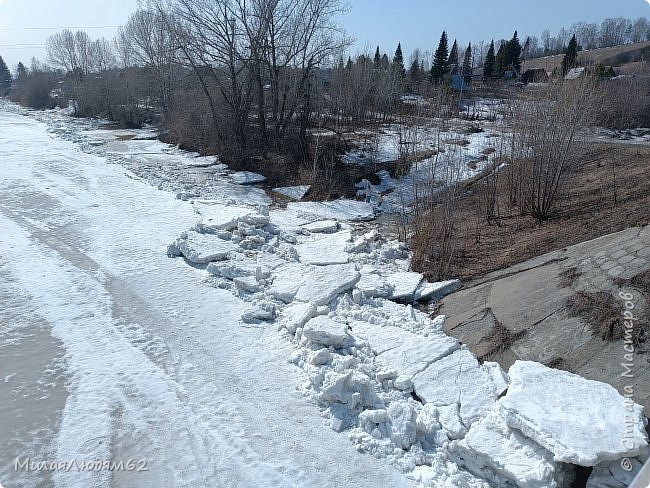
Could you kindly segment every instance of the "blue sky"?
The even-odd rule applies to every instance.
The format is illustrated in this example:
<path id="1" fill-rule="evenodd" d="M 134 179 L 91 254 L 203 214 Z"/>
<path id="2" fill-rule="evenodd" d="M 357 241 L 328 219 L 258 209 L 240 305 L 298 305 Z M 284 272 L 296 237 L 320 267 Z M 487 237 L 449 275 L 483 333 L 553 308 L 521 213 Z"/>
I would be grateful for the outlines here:
<path id="1" fill-rule="evenodd" d="M 343 19 L 344 27 L 358 40 L 351 53 L 363 50 L 367 46 L 372 52 L 377 44 L 383 51 L 393 54 L 398 41 L 402 43 L 406 59 L 414 48 L 418 47 L 425 51 L 434 51 L 443 29 L 464 44 L 470 41 L 510 38 L 516 28 L 521 35 L 538 35 L 547 27 L 554 33 L 560 28 L 578 21 L 599 22 L 608 17 L 650 17 L 650 0 L 549 0 L 532 2 L 525 0 L 465 0 L 456 2 L 432 0 L 350 0 L 350 12 Z M 65 27 L 85 27 L 91 38 L 102 37 L 112 38 L 115 32 L 114 26 L 122 24 L 137 6 L 139 0 L 0 0 L 0 53 L 12 69 L 20 59 L 28 65 L 32 56 L 45 59 L 44 43 L 47 36 Z"/>

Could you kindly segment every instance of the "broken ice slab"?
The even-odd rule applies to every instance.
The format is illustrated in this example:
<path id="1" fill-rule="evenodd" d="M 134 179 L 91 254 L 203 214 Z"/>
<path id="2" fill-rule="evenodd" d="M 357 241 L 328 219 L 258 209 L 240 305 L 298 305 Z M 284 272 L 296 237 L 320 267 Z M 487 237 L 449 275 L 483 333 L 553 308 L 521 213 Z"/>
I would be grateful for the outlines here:
<path id="1" fill-rule="evenodd" d="M 342 221 L 362 221 L 373 220 L 375 217 L 373 206 L 368 203 L 342 199 L 340 200 L 325 202 L 293 202 L 288 204 L 287 209 L 291 211 L 305 214 L 309 214 L 326 219 Z"/>
<path id="2" fill-rule="evenodd" d="M 195 211 L 199 214 L 200 218 L 194 227 L 196 231 L 204 233 L 215 233 L 222 230 L 226 230 L 230 231 L 237 228 L 240 221 L 256 227 L 263 226 L 269 223 L 269 217 L 258 213 L 257 211 L 246 207 L 233 205 L 226 205 L 209 201 L 196 201 L 194 204 Z"/>
<path id="3" fill-rule="evenodd" d="M 490 481 L 497 486 L 504 486 L 509 482 L 519 487 L 526 488 L 552 488 L 558 486 L 558 479 L 562 477 L 559 469 L 553 459 L 553 454 L 508 426 L 499 413 L 497 408 L 493 408 L 487 415 L 473 425 L 464 438 L 453 445 L 450 449 L 462 458 L 464 466 L 472 473 Z"/>
<path id="4" fill-rule="evenodd" d="M 332 346 L 337 347 L 341 345 L 348 336 L 347 331 L 347 326 L 345 323 L 337 322 L 325 316 L 317 316 L 308 321 L 304 326 L 302 336 L 312 341 L 317 342 L 326 346 Z"/>
<path id="5" fill-rule="evenodd" d="M 360 274 L 356 269 L 354 264 L 345 264 L 343 265 L 321 266 L 314 266 L 303 274 L 304 282 L 299 288 L 295 298 L 299 301 L 308 302 L 312 302 L 319 306 L 328 304 L 331 300 L 339 294 L 351 289 L 360 280 Z"/>
<path id="6" fill-rule="evenodd" d="M 460 349 L 447 356 L 433 363 L 413 378 L 415 393 L 426 403 L 433 403 L 437 405 L 448 405 L 458 402 L 460 406 L 460 416 L 464 425 L 468 427 L 474 422 L 483 416 L 489 407 L 497 400 L 499 387 L 494 384 L 491 372 L 478 363 L 475 357 L 466 349 Z"/>
<path id="7" fill-rule="evenodd" d="M 294 200 L 300 200 L 306 195 L 310 188 L 310 185 L 298 185 L 300 186 L 283 187 L 273 188 L 273 191 Z"/>
<path id="8" fill-rule="evenodd" d="M 252 172 L 246 171 L 240 171 L 232 174 L 232 178 L 234 183 L 242 185 L 247 185 L 259 183 L 266 181 L 266 177 L 260 174 Z"/>
<path id="9" fill-rule="evenodd" d="M 338 221 L 334 220 L 320 220 L 314 222 L 308 223 L 301 226 L 301 228 L 306 230 L 312 233 L 334 233 L 339 229 L 339 225 Z"/>
<path id="10" fill-rule="evenodd" d="M 424 301 L 436 298 L 441 298 L 460 288 L 462 284 L 460 280 L 455 279 L 440 282 L 430 283 L 423 281 L 414 292 L 414 301 Z"/>
<path id="11" fill-rule="evenodd" d="M 392 274 L 387 277 L 387 282 L 393 289 L 390 299 L 403 302 L 409 302 L 414 300 L 415 293 L 423 279 L 423 275 L 421 273 L 411 272 L 398 272 Z"/>
<path id="12" fill-rule="evenodd" d="M 426 369 L 429 365 L 454 351 L 460 347 L 459 343 L 454 339 L 441 333 L 437 334 L 432 334 L 427 337 L 413 333 L 398 327 L 386 326 L 382 327 L 356 321 L 351 324 L 354 335 L 365 339 L 377 356 L 376 361 L 386 368 L 395 370 L 398 374 L 411 378 L 417 373 Z"/>
<path id="13" fill-rule="evenodd" d="M 556 461 L 585 466 L 589 466 L 626 457 L 633 457 L 643 452 L 647 447 L 648 443 L 643 412 L 643 407 L 620 395 L 616 389 L 609 384 L 585 379 L 569 372 L 553 369 L 536 362 L 526 361 L 517 361 L 509 368 L 510 385 L 507 393 L 499 402 L 505 419 L 508 425 L 519 430 L 524 434 L 553 453 Z"/>
<path id="14" fill-rule="evenodd" d="M 167 247 L 169 256 L 184 256 L 187 260 L 196 264 L 204 264 L 216 261 L 220 261 L 228 259 L 229 254 L 237 249 L 237 245 L 230 241 L 223 240 L 214 235 L 203 234 L 193 231 L 188 231 L 183 233 L 181 237 Z"/>
<path id="15" fill-rule="evenodd" d="M 316 237 L 312 240 L 298 244 L 295 247 L 301 262 L 307 264 L 311 264 L 319 266 L 337 264 L 343 264 L 348 262 L 350 256 L 345 250 L 346 245 L 351 241 L 351 234 L 348 230 L 332 234 L 328 234 Z"/>

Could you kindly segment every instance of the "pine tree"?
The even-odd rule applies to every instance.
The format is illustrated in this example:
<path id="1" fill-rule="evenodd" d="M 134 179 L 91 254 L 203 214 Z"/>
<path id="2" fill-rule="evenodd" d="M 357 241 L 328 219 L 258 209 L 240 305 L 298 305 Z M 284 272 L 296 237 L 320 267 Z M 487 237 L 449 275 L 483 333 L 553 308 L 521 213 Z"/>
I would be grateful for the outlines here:
<path id="1" fill-rule="evenodd" d="M 517 31 L 515 31 L 511 40 L 506 43 L 506 57 L 505 64 L 504 68 L 511 64 L 515 67 L 518 72 L 521 68 L 521 59 L 522 47 L 519 41 Z"/>
<path id="2" fill-rule="evenodd" d="M 484 66 L 483 74 L 485 78 L 490 78 L 494 76 L 496 61 L 495 52 L 494 41 L 492 40 L 485 59 Z"/>
<path id="3" fill-rule="evenodd" d="M 503 73 L 508 64 L 507 61 L 507 42 L 501 44 L 497 52 L 495 66 L 494 76 L 500 77 Z"/>
<path id="4" fill-rule="evenodd" d="M 11 73 L 8 68 L 2 57 L 0 55 L 0 96 L 4 96 L 7 95 L 11 87 L 12 79 Z"/>
<path id="5" fill-rule="evenodd" d="M 381 56 L 379 48 L 379 46 L 377 46 L 374 57 L 374 61 L 373 61 L 375 70 L 376 69 L 380 69 L 381 67 Z"/>
<path id="6" fill-rule="evenodd" d="M 389 59 L 386 53 L 385 52 L 382 56 L 381 61 L 381 65 L 382 69 L 388 69 L 390 65 Z"/>
<path id="7" fill-rule="evenodd" d="M 393 66 L 395 70 L 403 76 L 405 75 L 404 61 L 401 46 L 399 42 L 393 59 Z"/>
<path id="8" fill-rule="evenodd" d="M 448 66 L 452 73 L 457 73 L 458 71 L 459 60 L 458 51 L 458 47 L 456 39 L 455 39 L 451 49 L 449 53 L 448 62 Z"/>
<path id="9" fill-rule="evenodd" d="M 346 69 L 351 70 L 353 67 L 353 63 L 350 57 L 349 56 L 346 65 Z"/>
<path id="10" fill-rule="evenodd" d="M 578 51 L 577 41 L 575 35 L 573 35 L 569 43 L 562 61 L 562 74 L 565 75 L 567 74 L 569 70 L 575 67 Z"/>
<path id="11" fill-rule="evenodd" d="M 472 47 L 470 42 L 465 52 L 463 64 L 462 69 L 462 74 L 466 82 L 470 82 L 472 75 Z"/>
<path id="12" fill-rule="evenodd" d="M 447 34 L 443 30 L 438 47 L 435 52 L 433 62 L 430 73 L 431 82 L 438 83 L 442 80 L 443 76 L 449 72 L 448 55 L 448 45 Z"/>
<path id="13" fill-rule="evenodd" d="M 408 72 L 408 76 L 409 80 L 413 83 L 416 83 L 420 81 L 420 63 L 418 59 L 419 58 L 415 58 L 411 64 L 409 69 Z"/>
<path id="14" fill-rule="evenodd" d="M 19 82 L 25 82 L 27 79 L 28 75 L 27 70 L 23 63 L 19 62 L 17 66 L 17 72 L 16 81 Z"/>

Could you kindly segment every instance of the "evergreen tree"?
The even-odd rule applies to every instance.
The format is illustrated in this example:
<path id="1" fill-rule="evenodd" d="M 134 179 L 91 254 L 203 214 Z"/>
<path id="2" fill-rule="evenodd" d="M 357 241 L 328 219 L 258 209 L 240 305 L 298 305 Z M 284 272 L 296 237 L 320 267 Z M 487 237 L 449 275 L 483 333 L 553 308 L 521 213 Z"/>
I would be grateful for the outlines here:
<path id="1" fill-rule="evenodd" d="M 457 73 L 458 71 L 459 60 L 458 51 L 458 47 L 456 39 L 455 39 L 451 49 L 449 53 L 448 62 L 448 66 L 452 73 Z"/>
<path id="2" fill-rule="evenodd" d="M 0 55 L 0 96 L 6 96 L 11 88 L 12 78 L 11 73 L 8 68 L 2 57 Z"/>
<path id="3" fill-rule="evenodd" d="M 578 53 L 578 49 L 577 42 L 575 35 L 573 35 L 569 43 L 562 61 L 562 74 L 565 75 L 567 74 L 569 70 L 575 67 Z"/>
<path id="4" fill-rule="evenodd" d="M 16 81 L 19 82 L 25 82 L 27 79 L 28 75 L 27 70 L 23 63 L 19 62 L 17 66 L 17 72 Z"/>
<path id="5" fill-rule="evenodd" d="M 350 57 L 349 56 L 346 65 L 346 69 L 351 70 L 353 67 L 353 63 Z"/>
<path id="6" fill-rule="evenodd" d="M 521 68 L 521 59 L 522 47 L 519 41 L 517 31 L 515 31 L 513 36 L 511 40 L 506 43 L 506 55 L 505 64 L 504 68 L 511 64 L 515 67 L 518 72 Z"/>
<path id="7" fill-rule="evenodd" d="M 492 40 L 485 59 L 484 66 L 483 74 L 485 78 L 489 78 L 493 77 L 496 65 L 495 49 L 494 45 L 494 41 Z"/>
<path id="8" fill-rule="evenodd" d="M 464 55 L 464 59 L 462 69 L 462 74 L 466 82 L 470 82 L 472 75 L 472 47 L 470 42 L 466 50 Z"/>
<path id="9" fill-rule="evenodd" d="M 525 60 L 529 58 L 530 56 L 530 44 L 531 40 L 530 37 L 527 37 L 523 47 L 522 49 L 521 58 Z"/>
<path id="10" fill-rule="evenodd" d="M 417 83 L 421 80 L 420 73 L 420 63 L 417 57 L 416 57 L 411 64 L 409 69 L 408 72 L 408 76 L 409 80 L 413 83 Z"/>
<path id="11" fill-rule="evenodd" d="M 404 61 L 401 46 L 399 42 L 393 59 L 393 65 L 394 69 L 403 76 L 405 75 Z"/>
<path id="12" fill-rule="evenodd" d="M 430 73 L 431 82 L 438 83 L 442 80 L 443 76 L 449 72 L 448 55 L 448 45 L 447 34 L 443 30 L 438 47 L 435 52 L 433 62 Z"/>
<path id="13" fill-rule="evenodd" d="M 343 56 L 339 56 L 337 65 L 337 69 L 338 71 L 342 71 L 344 69 L 345 65 L 344 66 Z"/>
<path id="14" fill-rule="evenodd" d="M 386 53 L 385 52 L 382 56 L 381 61 L 381 65 L 382 69 L 388 69 L 390 65 L 389 59 Z"/>
<path id="15" fill-rule="evenodd" d="M 507 42 L 501 44 L 497 52 L 495 66 L 494 77 L 500 77 L 503 73 L 508 64 L 507 61 Z"/>
<path id="16" fill-rule="evenodd" d="M 377 46 L 374 57 L 374 62 L 373 60 L 374 66 L 374 68 L 378 69 L 381 68 L 381 56 L 379 48 L 379 46 Z"/>

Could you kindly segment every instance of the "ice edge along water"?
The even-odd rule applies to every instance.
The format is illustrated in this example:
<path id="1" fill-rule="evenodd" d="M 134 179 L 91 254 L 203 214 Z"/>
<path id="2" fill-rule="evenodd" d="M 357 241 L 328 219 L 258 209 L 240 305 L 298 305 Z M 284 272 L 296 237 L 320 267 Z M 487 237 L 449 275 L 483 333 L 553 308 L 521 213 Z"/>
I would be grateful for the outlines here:
<path id="1" fill-rule="evenodd" d="M 319 405 L 333 430 L 346 430 L 359 449 L 384 457 L 421 484 L 431 486 L 455 485 L 486 486 L 485 480 L 505 486 L 561 486 L 565 472 L 558 461 L 589 465 L 608 462 L 619 457 L 644 454 L 643 412 L 634 407 L 636 452 L 625 452 L 614 440 L 625 435 L 625 424 L 618 419 L 625 407 L 615 390 L 598 388 L 587 406 L 580 398 L 595 387 L 592 382 L 533 363 L 517 363 L 507 376 L 495 363 L 479 364 L 468 351 L 441 332 L 443 317 L 432 320 L 408 306 L 399 305 L 390 300 L 410 301 L 449 291 L 455 284 L 426 284 L 419 275 L 408 273 L 408 252 L 397 242 L 387 242 L 375 231 L 352 238 L 356 226 L 348 222 L 372 219 L 371 207 L 355 202 L 290 204 L 285 212 L 227 204 L 223 200 L 195 202 L 199 221 L 168 248 L 171 255 L 182 256 L 196 266 L 208 264 L 203 279 L 228 290 L 251 305 L 242 315 L 242 323 L 262 325 L 275 320 L 295 349 L 289 359 L 305 371 L 304 394 Z M 591 426 L 596 418 L 603 427 L 597 436 L 607 441 L 593 446 L 591 429 L 569 438 L 553 427 L 552 418 L 567 410 L 572 413 L 559 420 L 571 422 L 586 418 Z M 561 397 L 563 404 L 543 413 L 529 399 L 533 386 L 535 395 L 548 406 Z M 496 442 L 500 450 L 489 447 Z"/>

